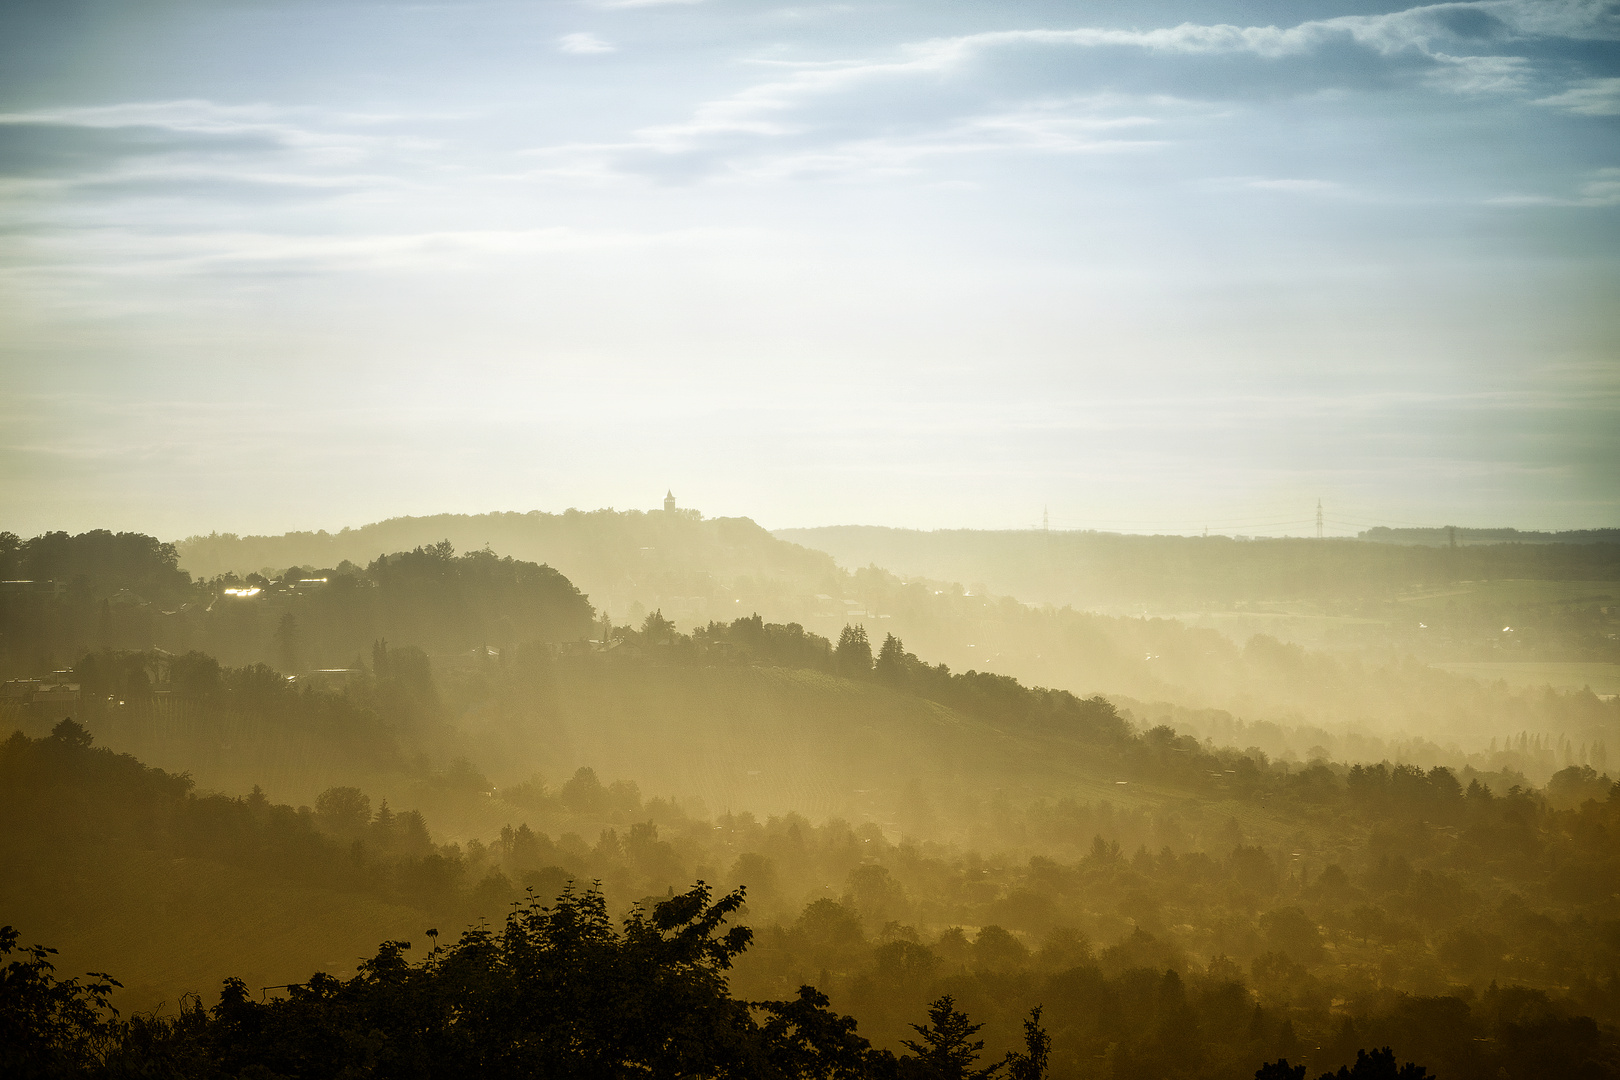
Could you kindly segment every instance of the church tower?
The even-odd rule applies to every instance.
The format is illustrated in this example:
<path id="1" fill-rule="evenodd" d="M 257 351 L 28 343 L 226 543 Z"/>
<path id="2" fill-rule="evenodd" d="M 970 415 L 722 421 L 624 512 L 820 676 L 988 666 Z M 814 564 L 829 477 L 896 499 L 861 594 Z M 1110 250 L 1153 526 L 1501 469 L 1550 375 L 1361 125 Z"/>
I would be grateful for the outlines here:
<path id="1" fill-rule="evenodd" d="M 676 509 L 676 501 L 671 489 L 666 494 L 663 504 L 664 511 L 667 513 L 673 513 Z"/>

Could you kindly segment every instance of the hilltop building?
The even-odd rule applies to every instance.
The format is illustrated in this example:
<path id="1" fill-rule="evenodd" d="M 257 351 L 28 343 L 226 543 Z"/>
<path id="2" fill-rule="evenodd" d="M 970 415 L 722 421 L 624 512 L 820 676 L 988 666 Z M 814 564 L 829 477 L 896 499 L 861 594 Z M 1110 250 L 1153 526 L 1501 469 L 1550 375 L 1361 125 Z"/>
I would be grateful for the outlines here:
<path id="1" fill-rule="evenodd" d="M 663 508 L 666 513 L 674 513 L 676 509 L 676 501 L 671 490 L 667 490 L 663 504 Z"/>

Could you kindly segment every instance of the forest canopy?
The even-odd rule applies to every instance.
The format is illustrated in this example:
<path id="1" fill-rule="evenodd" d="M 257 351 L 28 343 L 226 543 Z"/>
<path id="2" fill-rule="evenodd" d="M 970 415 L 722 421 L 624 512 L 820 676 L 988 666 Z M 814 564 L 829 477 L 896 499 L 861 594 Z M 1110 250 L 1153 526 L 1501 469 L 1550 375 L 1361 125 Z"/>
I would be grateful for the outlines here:
<path id="1" fill-rule="evenodd" d="M 702 911 L 730 903 L 721 940 L 746 920 L 748 948 L 727 953 L 704 1029 L 738 1076 L 795 1040 L 850 1054 L 847 1075 L 922 1075 L 923 1063 L 1021 1076 L 1040 1058 L 1050 1077 L 1394 1076 L 1410 1061 L 1441 1076 L 1614 1076 L 1617 1072 L 1620 791 L 1608 773 L 1603 741 L 1516 730 L 1482 754 L 1417 742 L 1338 741 L 1275 756 L 1259 746 L 1266 726 L 1173 704 L 1057 688 L 1004 673 L 989 653 L 959 667 L 919 656 L 881 616 L 843 618 L 828 632 L 739 610 L 694 625 L 656 607 L 625 623 L 606 616 L 554 568 L 440 542 L 368 560 L 188 582 L 162 544 L 63 536 L 27 549 L 75 578 L 4 590 L 7 662 L 42 677 L 10 684 L 0 715 L 24 729 L 0 745 L 0 862 L 25 872 L 0 882 L 5 920 L 63 948 L 68 965 L 119 973 L 49 984 L 37 950 L 21 952 L 20 982 L 78 1002 L 97 1068 L 181 1058 L 214 1069 L 227 1031 L 278 1030 L 217 1075 L 316 1074 L 309 1060 L 280 1057 L 307 1031 L 348 1067 L 409 1070 L 412 1038 L 449 1060 L 466 1050 L 455 1023 L 403 1029 L 388 1063 L 360 1032 L 431 1014 L 455 976 L 518 993 L 517 954 L 500 953 L 510 912 L 530 953 L 545 954 L 560 911 L 609 953 L 644 940 L 660 909 L 706 881 Z M 1182 644 L 1208 667 L 1327 687 L 1395 675 L 1416 686 L 1432 672 L 1365 668 L 1260 635 L 1240 647 L 1181 629 Z M 979 597 L 942 596 L 869 567 L 849 579 L 935 611 Z M 1536 700 L 1603 733 L 1618 706 L 1589 693 Z M 987 599 L 974 615 L 1073 629 L 1066 616 Z M 144 580 L 181 590 L 166 608 L 131 587 Z M 520 1026 L 479 1045 L 552 1038 Z M 423 946 L 423 927 L 442 927 L 458 944 Z M 1100 636 L 1071 644 L 1107 650 L 1124 639 Z M 72 552 L 106 565 L 73 572 Z M 1224 721 L 1225 743 L 1201 734 Z"/>
<path id="2" fill-rule="evenodd" d="M 56 532 L 22 542 L 9 533 L 0 538 L 9 576 L 26 576 L 0 594 L 0 671 L 29 675 L 76 659 L 90 649 L 205 651 L 230 663 L 273 662 L 286 671 L 346 667 L 382 639 L 438 653 L 578 639 L 590 634 L 596 612 L 570 580 L 550 567 L 478 550 L 457 555 L 448 541 L 378 556 L 363 568 L 347 562 L 325 568 L 292 566 L 273 580 L 258 573 L 224 575 L 198 582 L 176 566 L 175 546 L 133 533 L 92 532 L 73 536 Z"/>

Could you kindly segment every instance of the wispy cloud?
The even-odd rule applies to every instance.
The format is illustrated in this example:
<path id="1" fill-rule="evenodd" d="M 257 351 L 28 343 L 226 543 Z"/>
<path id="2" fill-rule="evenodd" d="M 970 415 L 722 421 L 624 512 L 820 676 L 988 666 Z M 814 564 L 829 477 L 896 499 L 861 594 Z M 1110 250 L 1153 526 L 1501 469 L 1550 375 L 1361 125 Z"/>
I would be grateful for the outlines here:
<path id="1" fill-rule="evenodd" d="M 440 469 L 445 447 L 483 439 L 493 414 L 527 433 L 481 458 L 545 464 L 539 413 L 599 426 L 604 401 L 628 437 L 606 442 L 632 475 L 725 401 L 755 427 L 708 424 L 727 445 L 777 446 L 785 429 L 806 434 L 741 464 L 737 484 L 800 494 L 833 474 L 825 515 L 887 514 L 900 487 L 949 512 L 983 496 L 1041 504 L 1047 492 L 961 491 L 957 478 L 1029 461 L 1076 488 L 1131 454 L 1178 481 L 1200 498 L 1257 445 L 1250 462 L 1294 471 L 1402 450 L 1391 481 L 1427 498 L 1476 467 L 1485 492 L 1518 467 L 1502 433 L 1584 466 L 1586 503 L 1613 517 L 1614 273 L 1606 241 L 1620 198 L 1603 127 L 1620 109 L 1612 56 L 1620 4 L 1567 0 L 1375 5 L 1359 0 L 1219 7 L 1262 16 L 1167 24 L 1131 5 L 826 3 L 798 12 L 740 4 L 589 0 L 565 4 L 403 5 L 334 0 L 306 6 L 291 38 L 235 4 L 156 8 L 86 35 L 54 4 L 20 27 L 13 51 L 49 59 L 57 41 L 74 40 L 71 90 L 46 100 L 47 79 L 0 99 L 0 320 L 16 343 L 0 429 L 28 463 L 79 443 L 121 462 L 193 393 L 224 434 L 186 440 L 216 450 L 244 415 L 266 431 L 230 458 L 138 470 L 190 490 L 243 492 L 241 505 L 261 514 L 265 486 L 225 476 L 239 465 L 287 475 L 286 514 L 309 513 L 308 475 L 342 477 L 333 505 L 360 489 L 380 500 L 468 497 L 462 458 L 444 487 L 401 489 L 388 438 Z M 369 402 L 382 419 L 358 436 L 336 419 L 288 433 L 276 409 L 226 409 L 263 393 L 316 385 L 331 402 Z M 174 499 L 133 467 L 114 482 L 37 484 L 39 498 L 128 498 L 132 523 Z M 104 418 L 66 404 L 20 409 L 23 393 L 66 386 L 114 387 L 130 403 L 125 435 L 108 439 Z M 424 441 L 414 409 L 455 408 L 459 426 Z M 259 448 L 290 444 L 324 469 L 291 468 Z M 857 467 L 869 474 L 869 502 L 848 503 Z M 1553 362 L 1589 365 L 1580 379 L 1548 376 Z M 706 450 L 683 465 L 694 476 L 720 458 Z M 944 478 L 936 490 L 906 484 L 926 469 Z M 1446 460 L 1418 482 L 1409 462 Z M 0 503 L 35 506 L 13 483 Z"/>
<path id="2" fill-rule="evenodd" d="M 288 145 L 316 145 L 337 142 L 430 148 L 438 142 L 418 136 L 374 133 L 380 126 L 415 123 L 425 119 L 453 119 L 460 114 L 390 114 L 337 111 L 264 104 L 231 105 L 201 98 L 158 101 L 137 101 L 94 106 L 44 108 L 0 113 L 0 126 L 53 126 L 106 130 L 147 128 L 204 135 L 260 134 L 270 136 Z M 354 129 L 371 129 L 369 134 Z"/>
<path id="3" fill-rule="evenodd" d="M 1489 204 L 1503 206 L 1531 206 L 1601 208 L 1620 206 L 1620 168 L 1602 168 L 1590 174 L 1591 178 L 1580 185 L 1575 195 L 1515 194 L 1500 196 L 1487 200 Z"/>
<path id="4" fill-rule="evenodd" d="M 1006 29 L 913 41 L 867 57 L 812 60 L 756 59 L 743 66 L 769 75 L 693 106 L 682 120 L 630 128 L 617 137 L 539 146 L 526 153 L 539 166 L 526 175 L 595 183 L 635 177 L 674 181 L 907 175 L 925 170 L 929 163 L 1000 154 L 1108 154 L 1165 147 L 1179 138 L 1172 122 L 1192 116 L 1215 117 L 1237 81 L 1210 75 L 1202 105 L 1181 94 L 1103 94 L 1108 66 L 1045 62 L 1043 52 L 1145 53 L 1162 63 L 1211 56 L 1250 57 L 1255 67 L 1296 82 L 1296 93 L 1318 92 L 1338 76 L 1278 62 L 1344 48 L 1391 64 L 1392 74 L 1432 90 L 1475 96 L 1518 93 L 1537 80 L 1533 64 L 1510 50 L 1539 32 L 1602 37 L 1613 20 L 1605 5 L 1551 0 L 1487 0 L 1422 6 L 1392 13 L 1309 20 L 1288 27 L 1192 23 L 1143 30 L 1096 27 Z M 215 168 L 267 177 L 304 176 L 308 187 L 335 186 L 316 177 L 387 172 L 358 167 L 389 155 L 432 155 L 435 142 L 376 130 L 390 119 L 187 99 L 0 113 L 0 125 L 58 125 L 88 130 L 129 131 L 150 128 L 207 138 L 256 137 L 272 142 L 283 158 Z M 1620 111 L 1620 79 L 1592 79 L 1539 103 L 1596 116 Z M 611 53 L 617 46 L 593 32 L 577 31 L 555 39 L 558 51 L 581 56 Z M 221 154 L 224 143 L 171 149 L 165 161 L 179 173 L 205 170 L 195 155 Z M 158 175 L 163 167 L 148 146 L 142 176 Z M 617 0 L 616 7 L 685 0 Z"/>
<path id="5" fill-rule="evenodd" d="M 1426 74 L 1425 81 L 1436 88 L 1460 94 L 1491 94 L 1516 92 L 1526 87 L 1535 73 L 1527 58 L 1512 56 L 1454 56 L 1436 52 L 1431 58 L 1439 65 Z"/>
<path id="6" fill-rule="evenodd" d="M 288 109 L 263 105 L 223 105 L 199 98 L 163 101 L 132 102 L 95 106 L 48 108 L 0 113 L 0 124 L 50 124 L 97 128 L 152 127 L 214 133 L 287 129 Z"/>
<path id="7" fill-rule="evenodd" d="M 1582 80 L 1561 93 L 1538 99 L 1535 104 L 1562 109 L 1573 113 L 1590 116 L 1620 116 L 1620 78 L 1609 77 Z"/>
<path id="8" fill-rule="evenodd" d="M 329 166 L 385 151 L 422 152 L 440 148 L 442 141 L 411 133 L 383 133 L 376 129 L 406 118 L 363 114 L 330 113 L 265 105 L 225 105 L 206 100 L 189 99 L 0 113 L 0 131 L 76 131 L 134 135 L 143 139 L 148 156 L 167 151 L 205 152 L 211 147 L 220 152 L 277 149 L 303 154 L 307 160 Z M 153 141 L 143 132 L 159 132 L 186 137 L 179 140 Z M 112 150 L 114 142 L 101 144 Z"/>
<path id="9" fill-rule="evenodd" d="M 251 204 L 410 188 L 423 162 L 442 150 L 443 142 L 412 130 L 409 122 L 422 118 L 377 114 L 350 114 L 263 105 L 226 105 L 199 98 L 0 112 L 0 198 L 74 200 L 83 209 L 93 199 L 150 198 Z"/>
<path id="10" fill-rule="evenodd" d="M 610 53 L 616 51 L 616 46 L 590 32 L 574 32 L 562 36 L 558 41 L 558 49 L 564 53 L 582 55 Z"/>
<path id="11" fill-rule="evenodd" d="M 562 145 L 533 149 L 526 154 L 539 165 L 533 175 L 594 181 L 637 175 L 660 175 L 675 167 L 685 170 L 676 175 L 734 181 L 768 181 L 812 177 L 855 179 L 914 175 L 932 162 L 1011 153 L 1050 154 L 1108 154 L 1147 151 L 1167 144 L 1155 133 L 1167 113 L 1182 115 L 1203 109 L 1199 104 L 1158 96 L 1131 99 L 1121 95 L 1096 95 L 1027 102 L 1011 108 L 883 134 L 832 133 L 807 125 L 735 123 L 710 117 L 697 123 L 643 129 L 616 143 Z"/>
<path id="12" fill-rule="evenodd" d="M 1448 54 L 1445 50 L 1460 44 L 1479 44 L 1516 37 L 1522 4 L 1487 2 L 1422 6 L 1387 14 L 1310 20 L 1291 27 L 1188 23 L 1142 31 L 1107 28 L 1041 29 L 995 31 L 938 39 L 911 46 L 911 66 L 933 67 L 962 61 L 990 49 L 1025 44 L 1094 48 L 1123 47 L 1172 54 L 1249 54 L 1270 59 L 1309 54 L 1331 43 L 1350 42 L 1386 56 L 1409 51 L 1449 63 L 1468 58 Z"/>
<path id="13" fill-rule="evenodd" d="M 1503 12 L 1518 33 L 1529 35 L 1586 40 L 1620 41 L 1620 9 L 1610 0 L 1498 0 L 1498 2 L 1473 5 Z"/>
<path id="14" fill-rule="evenodd" d="M 667 249 L 695 251 L 759 243 L 763 235 L 759 230 L 696 228 L 647 231 L 558 227 L 519 229 L 481 229 L 342 235 L 291 235 L 283 233 L 220 230 L 167 234 L 118 229 L 79 230 L 69 234 L 34 239 L 24 248 L 14 247 L 0 262 L 0 277 L 35 278 L 60 268 L 75 276 L 86 274 L 131 277 L 313 275 L 371 272 L 452 271 L 486 268 L 491 258 L 538 256 Z"/>
<path id="15" fill-rule="evenodd" d="M 871 57 L 794 61 L 771 55 L 750 61 L 770 76 L 698 105 L 682 120 L 634 129 L 619 140 L 538 148 L 546 175 L 601 179 L 617 175 L 674 178 L 780 178 L 805 174 L 884 175 L 915 170 L 924 159 L 1002 152 L 1081 153 L 1162 145 L 1166 135 L 1146 140 L 1123 132 L 1100 138 L 1101 128 L 1163 123 L 1168 110 L 1138 94 L 1136 108 L 1100 121 L 1095 108 L 1082 117 L 1047 102 L 1085 97 L 1086 72 L 1112 69 L 1045 63 L 1041 53 L 1070 51 L 1145 53 L 1166 63 L 1201 57 L 1249 57 L 1273 78 L 1292 80 L 1295 94 L 1317 93 L 1345 77 L 1345 64 L 1303 68 L 1279 62 L 1347 49 L 1387 68 L 1384 77 L 1417 88 L 1469 96 L 1517 94 L 1538 77 L 1531 60 L 1513 53 L 1526 40 L 1548 30 L 1602 36 L 1607 12 L 1594 4 L 1561 3 L 1553 15 L 1520 0 L 1425 5 L 1391 13 L 1310 20 L 1286 27 L 1192 23 L 1144 30 L 1097 27 L 1008 29 L 913 41 Z M 1229 96 L 1242 81 L 1210 75 L 1209 100 Z M 1607 89 L 1593 89 L 1577 105 L 1605 108 Z"/>
<path id="16" fill-rule="evenodd" d="M 1301 194 L 1342 194 L 1346 189 L 1337 182 L 1318 179 L 1296 178 L 1249 178 L 1240 182 L 1243 187 L 1260 190 L 1278 191 Z"/>

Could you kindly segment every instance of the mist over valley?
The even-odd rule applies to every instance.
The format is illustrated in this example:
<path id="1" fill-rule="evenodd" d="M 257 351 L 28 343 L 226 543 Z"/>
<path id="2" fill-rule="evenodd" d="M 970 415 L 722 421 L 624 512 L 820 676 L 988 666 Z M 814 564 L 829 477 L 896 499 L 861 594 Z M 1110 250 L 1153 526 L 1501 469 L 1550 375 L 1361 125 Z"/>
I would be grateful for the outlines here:
<path id="1" fill-rule="evenodd" d="M 817 986 L 879 1048 L 896 1050 L 940 993 L 986 1027 L 993 1053 L 1021 1054 L 1019 1018 L 1039 1004 L 1054 1075 L 1089 1075 L 1098 1048 L 1150 1069 L 1167 1060 L 1129 1012 L 1099 1027 L 1086 994 L 1114 1001 L 1138 975 L 1177 979 L 1194 1016 L 1247 1000 L 1240 1029 L 1201 1028 L 1182 1065 L 1212 1076 L 1254 1057 L 1324 1060 L 1369 1040 L 1463 1069 L 1529 1050 L 1434 1043 L 1427 1001 L 1461 1006 L 1446 1038 L 1473 1040 L 1532 1006 L 1549 1017 L 1612 1016 L 1612 945 L 1602 922 L 1620 863 L 1606 847 L 1619 801 L 1606 758 L 1620 724 L 1615 695 L 1475 678 L 1425 662 L 1397 631 L 1369 640 L 1398 574 L 1404 590 L 1468 596 L 1529 582 L 1546 591 L 1578 579 L 1580 601 L 1538 611 L 1537 660 L 1602 656 L 1617 544 L 1473 547 L 1475 580 L 1455 581 L 1456 553 L 1365 541 L 1272 541 L 1274 575 L 1188 571 L 1235 610 L 1287 595 L 1360 609 L 1360 635 L 1308 648 L 1273 636 L 1044 603 L 839 560 L 739 520 L 673 509 L 445 516 L 275 537 L 200 536 L 177 542 L 111 531 L 4 539 L 5 812 L 8 879 L 0 900 L 72 970 L 99 963 L 121 973 L 111 1002 L 127 1012 L 171 1008 L 231 971 L 251 986 L 299 985 L 311 969 L 366 982 L 357 961 L 377 939 L 417 940 L 423 927 L 497 925 L 514 903 L 566 904 L 597 886 L 614 917 L 691 887 L 740 890 L 753 944 L 736 958 L 729 985 L 746 998 L 788 1000 L 801 982 Z M 988 534 L 985 543 L 1108 544 L 1115 583 L 1134 557 L 1150 583 L 1167 544 L 1231 565 L 1229 540 Z M 1602 1061 L 1604 1034 L 1567 1052 Z M 1447 645 L 1471 655 L 1465 615 Z"/>
<path id="2" fill-rule="evenodd" d="M 0 3 L 0 1080 L 1620 1080 L 1620 0 L 922 2 L 679 0 L 60 0 Z"/>

